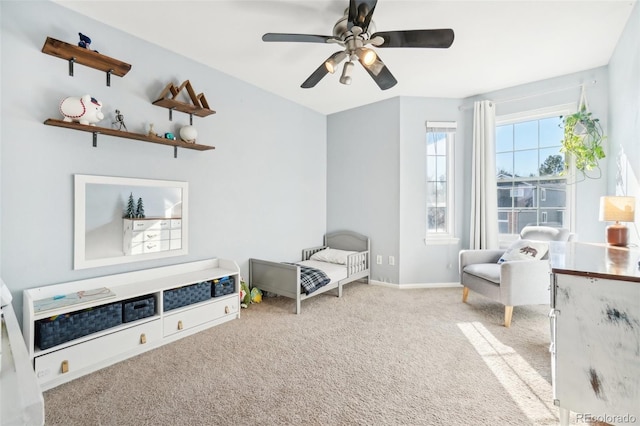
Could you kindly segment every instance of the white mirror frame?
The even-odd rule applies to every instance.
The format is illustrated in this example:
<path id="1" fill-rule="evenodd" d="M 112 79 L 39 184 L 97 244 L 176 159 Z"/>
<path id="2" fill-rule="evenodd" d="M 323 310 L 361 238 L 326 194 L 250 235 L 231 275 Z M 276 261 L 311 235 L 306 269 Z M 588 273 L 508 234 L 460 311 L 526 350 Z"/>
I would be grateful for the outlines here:
<path id="1" fill-rule="evenodd" d="M 81 269 L 127 263 L 184 255 L 188 255 L 188 182 L 118 177 L 87 175 L 75 174 L 74 180 L 74 269 Z M 88 259 L 86 255 L 86 230 L 87 221 L 86 214 L 87 188 L 88 184 L 99 184 L 138 187 L 145 187 L 181 189 L 181 222 L 181 248 L 177 249 L 131 255 L 126 255 L 107 257 L 102 258 Z"/>

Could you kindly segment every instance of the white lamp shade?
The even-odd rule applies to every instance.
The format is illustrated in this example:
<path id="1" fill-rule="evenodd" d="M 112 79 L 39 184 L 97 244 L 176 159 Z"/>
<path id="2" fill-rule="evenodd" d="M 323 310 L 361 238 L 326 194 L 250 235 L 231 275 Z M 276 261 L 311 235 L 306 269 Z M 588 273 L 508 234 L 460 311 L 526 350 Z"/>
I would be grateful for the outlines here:
<path id="1" fill-rule="evenodd" d="M 600 200 L 599 220 L 602 221 L 629 222 L 633 222 L 635 213 L 635 197 L 623 196 L 602 196 Z"/>

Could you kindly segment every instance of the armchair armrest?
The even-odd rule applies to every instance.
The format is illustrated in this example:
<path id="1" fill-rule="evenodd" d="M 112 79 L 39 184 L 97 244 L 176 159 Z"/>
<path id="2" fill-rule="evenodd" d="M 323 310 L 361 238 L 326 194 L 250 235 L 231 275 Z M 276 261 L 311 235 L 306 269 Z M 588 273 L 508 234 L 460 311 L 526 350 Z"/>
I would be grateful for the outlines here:
<path id="1" fill-rule="evenodd" d="M 460 275 L 464 267 L 471 264 L 492 263 L 497 263 L 497 262 L 504 252 L 504 250 L 500 249 L 483 249 L 479 250 L 464 250 L 460 251 L 459 256 L 459 269 Z"/>

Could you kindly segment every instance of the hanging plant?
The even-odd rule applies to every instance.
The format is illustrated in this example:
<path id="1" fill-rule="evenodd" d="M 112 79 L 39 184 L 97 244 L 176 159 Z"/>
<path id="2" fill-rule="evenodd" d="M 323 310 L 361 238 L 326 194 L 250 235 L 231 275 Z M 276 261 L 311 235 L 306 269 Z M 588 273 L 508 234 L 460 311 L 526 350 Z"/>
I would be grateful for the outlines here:
<path id="1" fill-rule="evenodd" d="M 599 168 L 598 164 L 599 160 L 605 158 L 604 150 L 602 144 L 605 139 L 601 125 L 598 118 L 593 117 L 592 113 L 587 111 L 586 105 L 583 104 L 576 113 L 563 117 L 564 131 L 564 137 L 560 151 L 566 154 L 570 154 L 575 160 L 575 168 L 586 175 L 587 171 Z M 568 170 L 568 159 L 565 154 L 565 171 Z"/>

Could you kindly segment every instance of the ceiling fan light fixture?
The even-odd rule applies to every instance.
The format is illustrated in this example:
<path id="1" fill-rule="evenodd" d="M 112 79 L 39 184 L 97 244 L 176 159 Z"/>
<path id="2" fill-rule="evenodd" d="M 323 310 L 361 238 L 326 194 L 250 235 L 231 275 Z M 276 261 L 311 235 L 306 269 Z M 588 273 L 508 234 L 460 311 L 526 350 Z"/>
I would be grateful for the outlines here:
<path id="1" fill-rule="evenodd" d="M 358 48 L 356 51 L 357 56 L 360 61 L 364 65 L 368 67 L 375 63 L 377 59 L 377 55 L 376 54 L 373 50 L 366 48 Z"/>
<path id="2" fill-rule="evenodd" d="M 342 74 L 339 81 L 343 84 L 348 85 L 350 85 L 352 80 L 351 75 L 352 70 L 354 66 L 353 62 L 349 61 L 344 64 L 344 65 Z"/>
<path id="3" fill-rule="evenodd" d="M 332 74 L 335 73 L 336 70 L 339 64 L 346 58 L 347 54 L 345 51 L 339 51 L 341 52 L 337 52 L 333 55 L 325 62 L 325 66 L 328 72 Z"/>

